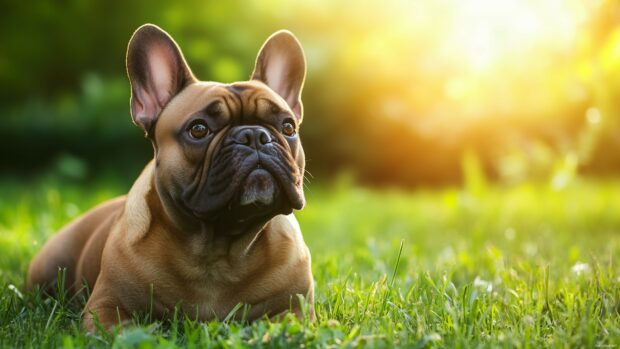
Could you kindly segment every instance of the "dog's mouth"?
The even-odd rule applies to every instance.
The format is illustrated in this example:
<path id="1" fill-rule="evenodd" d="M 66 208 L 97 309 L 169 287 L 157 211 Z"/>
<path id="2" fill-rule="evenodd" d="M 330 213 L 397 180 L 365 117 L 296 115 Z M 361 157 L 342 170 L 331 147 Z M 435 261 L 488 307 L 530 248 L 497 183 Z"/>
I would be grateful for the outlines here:
<path id="1" fill-rule="evenodd" d="M 279 189 L 273 176 L 263 168 L 260 167 L 250 172 L 245 181 L 240 187 L 238 200 L 240 206 L 267 206 L 273 204 L 278 194 Z"/>
<path id="2" fill-rule="evenodd" d="M 239 222 L 245 222 L 255 218 L 265 216 L 282 205 L 280 196 L 281 189 L 273 175 L 263 168 L 259 167 L 249 173 L 249 174 L 239 187 L 237 193 L 232 200 L 230 209 L 235 220 Z"/>
<path id="3" fill-rule="evenodd" d="M 293 206 L 283 186 L 291 186 L 288 178 L 281 178 L 259 162 L 244 176 L 238 176 L 243 179 L 237 182 L 237 187 L 226 206 L 215 210 L 209 213 L 209 220 L 213 221 L 218 227 L 227 227 L 227 230 L 237 231 L 234 229 L 248 225 L 263 224 L 277 214 L 288 214 L 292 212 Z"/>
<path id="4" fill-rule="evenodd" d="M 267 220 L 278 214 L 289 214 L 295 209 L 301 209 L 304 204 L 303 192 L 299 186 L 298 170 L 289 162 L 285 162 L 264 154 L 254 152 L 243 159 L 240 163 L 234 164 L 229 163 L 225 166 L 218 166 L 221 162 L 211 168 L 209 177 L 203 190 L 194 191 L 186 204 L 193 214 L 201 219 L 229 226 L 237 224 Z"/>

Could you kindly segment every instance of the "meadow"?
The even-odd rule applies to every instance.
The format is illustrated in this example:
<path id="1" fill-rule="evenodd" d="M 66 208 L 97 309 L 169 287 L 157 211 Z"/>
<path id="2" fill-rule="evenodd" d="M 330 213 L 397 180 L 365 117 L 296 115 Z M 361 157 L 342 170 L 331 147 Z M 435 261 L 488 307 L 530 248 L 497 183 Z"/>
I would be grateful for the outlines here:
<path id="1" fill-rule="evenodd" d="M 276 323 L 264 319 L 250 324 L 231 321 L 202 323 L 180 316 L 163 323 L 152 323 L 146 315 L 136 317 L 134 326 L 108 334 L 87 335 L 80 330 L 80 312 L 84 297 L 48 299 L 24 291 L 24 279 L 29 259 L 57 229 L 98 202 L 126 192 L 130 184 L 127 178 L 114 177 L 85 182 L 52 176 L 2 178 L 0 188 L 0 347 L 83 347 L 148 348 L 201 347 L 210 348 L 376 347 L 455 348 L 480 347 L 522 348 L 553 347 L 612 348 L 620 344 L 620 267 L 615 257 L 620 251 L 620 181 L 576 178 L 560 189 L 545 182 L 504 185 L 471 184 L 465 187 L 421 188 L 413 190 L 365 188 L 344 177 L 331 183 L 310 183 L 307 189 L 308 206 L 297 214 L 306 240 L 312 252 L 316 294 L 317 322 L 288 318 Z"/>

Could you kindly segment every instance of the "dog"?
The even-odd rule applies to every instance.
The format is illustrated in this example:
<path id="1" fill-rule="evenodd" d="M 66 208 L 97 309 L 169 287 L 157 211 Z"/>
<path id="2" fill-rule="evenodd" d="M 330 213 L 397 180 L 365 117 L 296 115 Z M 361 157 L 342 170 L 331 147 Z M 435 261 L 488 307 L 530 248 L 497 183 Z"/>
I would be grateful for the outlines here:
<path id="1" fill-rule="evenodd" d="M 133 314 L 148 313 L 157 319 L 166 319 L 176 308 L 192 318 L 202 321 L 225 318 L 239 303 L 247 305 L 244 318 L 251 321 L 263 317 L 275 317 L 289 312 L 314 319 L 311 257 L 293 212 L 305 206 L 303 183 L 305 159 L 298 132 L 303 113 L 301 94 L 306 72 L 305 56 L 299 41 L 289 31 L 278 31 L 267 39 L 260 50 L 250 80 L 230 84 L 200 81 L 195 78 L 177 44 L 169 34 L 155 25 L 145 24 L 134 32 L 127 49 L 126 66 L 131 88 L 130 108 L 133 122 L 144 130 L 154 149 L 154 158 L 146 166 L 126 195 L 100 204 L 69 224 L 47 242 L 29 265 L 27 288 L 53 293 L 59 280 L 59 270 L 64 270 L 64 290 L 72 294 L 85 287 L 91 291 L 83 312 L 83 327 L 92 333 L 98 325 L 106 329 L 131 321 Z"/>

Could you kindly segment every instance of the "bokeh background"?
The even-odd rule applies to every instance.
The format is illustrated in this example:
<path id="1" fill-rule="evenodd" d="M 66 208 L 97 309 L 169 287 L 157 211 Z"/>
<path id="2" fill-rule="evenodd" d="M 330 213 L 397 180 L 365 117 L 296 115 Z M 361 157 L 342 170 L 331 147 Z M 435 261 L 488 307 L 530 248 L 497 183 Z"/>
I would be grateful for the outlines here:
<path id="1" fill-rule="evenodd" d="M 92 1 L 69 0 L 65 1 L 3 2 L 0 20 L 0 172 L 5 177 L 54 175 L 81 182 L 98 176 L 120 174 L 130 183 L 152 154 L 152 148 L 131 121 L 128 108 L 129 88 L 124 69 L 124 54 L 132 31 L 145 22 L 157 23 L 178 41 L 197 78 L 227 82 L 248 79 L 260 43 L 272 32 L 285 27 L 297 34 L 307 53 L 308 75 L 304 92 L 305 118 L 301 133 L 308 157 L 308 168 L 315 181 L 345 175 L 365 184 L 405 187 L 456 185 L 464 183 L 468 171 L 493 182 L 548 181 L 560 189 L 578 175 L 614 177 L 620 170 L 620 3 L 611 0 L 401 1 L 282 1 Z"/>
<path id="2" fill-rule="evenodd" d="M 135 347 L 136 338 L 170 347 L 167 339 L 180 345 L 241 347 L 248 343 L 292 347 L 462 347 L 617 347 L 620 342 L 620 119 L 620 0 L 229 0 L 168 0 L 100 1 L 74 0 L 0 1 L 0 347 Z M 285 28 L 295 32 L 305 49 L 309 68 L 303 96 L 306 115 L 300 132 L 307 156 L 306 209 L 295 213 L 312 254 L 318 322 L 310 328 L 260 322 L 242 329 L 223 323 L 178 325 L 186 332 L 179 338 L 164 327 L 106 339 L 80 332 L 81 306 L 72 312 L 63 300 L 46 300 L 24 291 L 24 278 L 31 257 L 63 226 L 101 201 L 126 193 L 154 151 L 138 127 L 132 124 L 129 109 L 130 91 L 124 65 L 126 45 L 133 31 L 146 21 L 160 25 L 177 40 L 198 79 L 228 82 L 249 78 L 260 45 L 274 31 Z"/>

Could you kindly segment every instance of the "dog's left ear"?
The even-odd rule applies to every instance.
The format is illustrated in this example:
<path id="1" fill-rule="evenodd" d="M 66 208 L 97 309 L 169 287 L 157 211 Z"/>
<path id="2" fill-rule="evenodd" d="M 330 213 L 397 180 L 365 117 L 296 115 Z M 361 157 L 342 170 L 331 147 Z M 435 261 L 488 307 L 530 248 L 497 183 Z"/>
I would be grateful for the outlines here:
<path id="1" fill-rule="evenodd" d="M 153 127 L 160 113 L 170 100 L 186 86 L 196 80 L 195 79 L 179 48 L 170 35 L 160 28 L 151 24 L 145 24 L 136 30 L 129 42 L 126 61 L 127 71 L 131 86 L 131 112 L 134 123 L 143 128 L 149 137 Z"/>
<path id="2" fill-rule="evenodd" d="M 299 120 L 301 121 L 303 113 L 303 108 L 301 100 L 301 92 L 303 87 L 306 71 L 306 64 L 303 50 L 300 43 L 292 33 L 285 30 L 281 30 L 271 35 L 263 45 L 259 52 L 253 74 L 251 80 L 260 80 L 281 96 L 287 103 Z"/>

